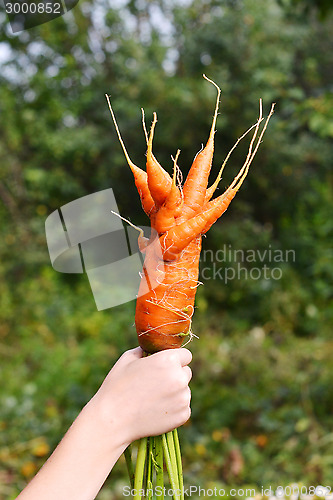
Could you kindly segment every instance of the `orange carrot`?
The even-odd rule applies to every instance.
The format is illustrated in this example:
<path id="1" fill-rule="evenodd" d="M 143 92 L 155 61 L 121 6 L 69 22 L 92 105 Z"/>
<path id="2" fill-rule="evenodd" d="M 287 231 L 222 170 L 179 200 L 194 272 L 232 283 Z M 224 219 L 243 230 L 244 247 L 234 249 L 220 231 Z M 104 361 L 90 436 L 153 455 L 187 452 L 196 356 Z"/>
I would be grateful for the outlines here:
<path id="1" fill-rule="evenodd" d="M 177 163 L 180 151 L 178 150 L 174 162 L 172 178 L 157 161 L 152 152 L 152 144 L 157 117 L 155 112 L 149 136 L 144 126 L 147 143 L 147 159 L 145 172 L 132 163 L 122 140 L 108 96 L 107 100 L 126 159 L 132 171 L 144 210 L 151 219 L 152 235 L 148 242 L 144 242 L 141 235 L 139 239 L 139 246 L 145 257 L 141 282 L 136 305 L 135 322 L 140 346 L 149 353 L 169 348 L 176 348 L 182 346 L 185 340 L 191 340 L 193 336 L 191 328 L 196 290 L 200 283 L 198 279 L 202 236 L 226 210 L 242 184 L 261 142 L 269 121 L 274 111 L 273 105 L 261 131 L 259 126 L 263 120 L 261 99 L 258 121 L 238 139 L 226 158 L 216 180 L 211 187 L 207 188 L 208 180 L 213 158 L 215 128 L 219 104 L 220 90 L 216 84 L 204 76 L 218 91 L 214 115 L 209 137 L 205 148 L 196 155 L 183 187 L 180 182 L 180 172 Z M 220 180 L 225 165 L 236 146 L 253 129 L 253 133 L 245 162 L 231 184 L 223 194 L 211 200 Z"/>

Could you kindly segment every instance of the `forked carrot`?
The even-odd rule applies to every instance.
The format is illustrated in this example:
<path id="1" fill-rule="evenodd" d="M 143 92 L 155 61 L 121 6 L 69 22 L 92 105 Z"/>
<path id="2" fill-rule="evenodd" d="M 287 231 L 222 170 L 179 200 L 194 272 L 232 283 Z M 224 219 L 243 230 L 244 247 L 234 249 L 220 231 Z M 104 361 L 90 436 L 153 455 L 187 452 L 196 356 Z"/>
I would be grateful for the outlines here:
<path id="1" fill-rule="evenodd" d="M 208 188 L 208 180 L 213 158 L 215 129 L 219 105 L 220 89 L 215 83 L 204 76 L 217 90 L 216 104 L 212 124 L 206 146 L 196 155 L 183 187 L 180 182 L 180 172 L 177 163 L 180 151 L 178 150 L 173 162 L 173 177 L 158 163 L 153 153 L 153 140 L 157 119 L 155 112 L 149 136 L 144 126 L 147 144 L 146 172 L 132 162 L 123 143 L 110 102 L 109 96 L 106 96 L 119 139 L 127 161 L 133 173 L 135 182 L 144 210 L 149 217 L 153 231 L 150 240 L 145 241 L 141 234 L 139 245 L 145 255 L 142 277 L 136 307 L 135 322 L 140 346 L 149 354 L 163 349 L 179 347 L 193 336 L 191 326 L 196 290 L 198 286 L 199 262 L 202 236 L 226 210 L 242 184 L 261 142 L 269 121 L 274 111 L 274 103 L 261 130 L 260 126 L 263 121 L 261 99 L 259 107 L 259 116 L 257 122 L 240 137 L 228 154 L 214 183 Z M 231 154 L 240 141 L 251 131 L 253 131 L 246 158 L 243 165 L 229 187 L 218 197 L 211 199 L 220 181 L 223 170 Z"/>

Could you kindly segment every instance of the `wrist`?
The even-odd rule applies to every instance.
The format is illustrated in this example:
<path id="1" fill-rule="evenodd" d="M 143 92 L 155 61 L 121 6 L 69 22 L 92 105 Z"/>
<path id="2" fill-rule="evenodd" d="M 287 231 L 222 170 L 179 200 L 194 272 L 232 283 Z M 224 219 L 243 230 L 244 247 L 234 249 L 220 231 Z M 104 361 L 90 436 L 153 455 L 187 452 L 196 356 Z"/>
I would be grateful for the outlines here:
<path id="1" fill-rule="evenodd" d="M 88 424 L 91 432 L 95 437 L 96 441 L 100 443 L 102 449 L 105 449 L 106 453 L 114 452 L 114 451 L 121 455 L 131 442 L 129 435 L 127 422 L 125 420 L 122 409 L 115 403 L 106 402 L 99 398 L 98 392 L 87 404 L 83 409 L 80 415 Z"/>
<path id="2" fill-rule="evenodd" d="M 126 448 L 128 444 L 124 438 L 121 428 L 124 424 L 119 420 L 116 413 L 112 413 L 107 421 L 102 415 L 98 400 L 93 398 L 82 410 L 42 469 L 28 486 L 22 494 L 22 498 L 56 500 L 63 498 L 74 500 L 89 500 L 95 498 L 114 465 Z"/>

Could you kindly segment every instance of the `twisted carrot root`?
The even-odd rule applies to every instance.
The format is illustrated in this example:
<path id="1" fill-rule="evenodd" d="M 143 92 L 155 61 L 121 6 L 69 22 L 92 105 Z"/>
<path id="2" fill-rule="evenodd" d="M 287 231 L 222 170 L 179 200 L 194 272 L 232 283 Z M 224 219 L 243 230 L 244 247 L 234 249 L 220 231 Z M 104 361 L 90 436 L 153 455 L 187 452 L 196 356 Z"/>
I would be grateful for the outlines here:
<path id="1" fill-rule="evenodd" d="M 152 228 L 157 237 L 152 236 L 147 244 L 140 246 L 145 255 L 142 277 L 136 307 L 135 322 L 140 345 L 147 352 L 154 352 L 168 348 L 180 347 L 185 339 L 190 340 L 193 335 L 191 328 L 196 290 L 198 286 L 199 262 L 202 236 L 227 209 L 246 177 L 274 110 L 274 103 L 260 132 L 260 126 L 263 121 L 261 99 L 259 106 L 259 116 L 257 122 L 248 129 L 237 141 L 228 154 L 214 183 L 207 188 L 213 157 L 215 129 L 219 105 L 220 89 L 215 83 L 204 76 L 218 90 L 213 120 L 206 146 L 196 155 L 183 186 L 179 183 L 180 173 L 177 163 L 180 151 L 178 150 L 174 161 L 173 178 L 169 175 L 157 161 L 152 150 L 153 140 L 157 119 L 155 112 L 149 135 L 146 130 L 143 117 L 143 121 L 147 144 L 146 172 L 135 165 L 130 159 L 120 134 L 109 98 L 106 96 L 119 139 L 127 161 L 133 173 L 143 208 L 150 219 Z M 211 200 L 221 179 L 223 170 L 231 154 L 241 140 L 253 130 L 246 160 L 229 187 L 217 198 Z"/>

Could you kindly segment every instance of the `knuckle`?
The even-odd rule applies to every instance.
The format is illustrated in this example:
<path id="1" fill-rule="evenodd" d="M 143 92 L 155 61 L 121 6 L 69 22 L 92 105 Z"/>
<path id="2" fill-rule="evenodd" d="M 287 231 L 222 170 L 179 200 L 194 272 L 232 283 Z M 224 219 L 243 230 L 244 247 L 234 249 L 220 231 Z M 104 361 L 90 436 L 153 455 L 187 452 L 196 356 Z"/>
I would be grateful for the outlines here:
<path id="1" fill-rule="evenodd" d="M 189 407 L 191 399 L 191 394 L 190 390 L 182 390 L 179 395 L 177 399 L 177 404 L 180 411 L 185 410 Z"/>
<path id="2" fill-rule="evenodd" d="M 174 350 L 170 350 L 170 352 L 168 354 L 168 360 L 170 364 L 174 365 L 179 363 L 179 359 L 178 355 Z"/>
<path id="3" fill-rule="evenodd" d="M 191 397 L 190 398 L 190 393 L 187 391 L 183 393 L 182 398 L 182 402 L 185 408 L 187 408 L 189 406 Z"/>
<path id="4" fill-rule="evenodd" d="M 186 390 L 186 392 L 188 388 L 189 389 L 188 383 L 188 379 L 187 377 L 183 375 L 180 379 L 180 387 L 182 390 Z"/>
<path id="5" fill-rule="evenodd" d="M 187 420 L 184 414 L 180 413 L 177 417 L 176 422 L 176 427 L 179 427 L 183 425 Z"/>
<path id="6" fill-rule="evenodd" d="M 188 408 L 184 409 L 180 414 L 179 419 L 181 423 L 179 424 L 182 425 L 188 421 L 191 415 L 191 410 L 189 406 Z"/>
<path id="7" fill-rule="evenodd" d="M 188 366 L 184 367 L 183 369 L 186 374 L 188 382 L 192 379 L 192 371 L 190 367 Z"/>
<path id="8" fill-rule="evenodd" d="M 192 355 L 191 350 L 190 352 L 187 348 L 183 348 L 183 350 L 186 354 L 188 361 L 189 364 L 192 360 Z"/>
<path id="9" fill-rule="evenodd" d="M 185 389 L 188 385 L 186 377 L 184 377 L 183 375 L 178 377 L 178 386 L 180 390 L 181 390 Z"/>
<path id="10" fill-rule="evenodd" d="M 174 365 L 177 361 L 177 356 L 175 352 L 171 349 L 167 350 L 165 350 L 160 353 L 158 353 L 160 358 L 159 361 L 163 366 L 168 368 L 172 365 Z"/>
<path id="11" fill-rule="evenodd" d="M 190 404 L 191 398 L 191 391 L 189 387 L 188 386 L 188 390 L 187 393 L 189 402 Z"/>

